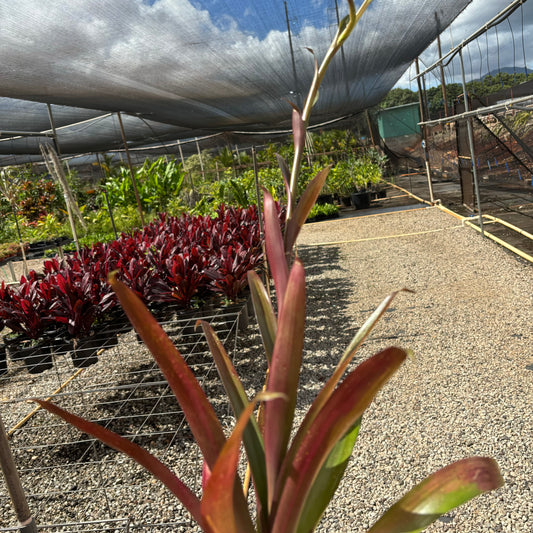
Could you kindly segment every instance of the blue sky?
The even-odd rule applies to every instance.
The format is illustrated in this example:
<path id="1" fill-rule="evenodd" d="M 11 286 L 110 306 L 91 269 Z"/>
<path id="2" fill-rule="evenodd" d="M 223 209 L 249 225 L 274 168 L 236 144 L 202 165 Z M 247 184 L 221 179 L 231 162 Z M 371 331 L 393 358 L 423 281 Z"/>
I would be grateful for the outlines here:
<path id="1" fill-rule="evenodd" d="M 528 57 L 528 51 L 533 49 L 533 20 L 533 2 L 527 2 L 506 22 L 499 25 L 497 30 L 491 30 L 485 38 L 465 49 L 465 66 L 467 77 L 477 78 L 499 67 L 515 67 L 522 70 L 525 63 L 533 68 L 533 58 Z M 208 11 L 212 24 L 224 31 L 234 29 L 264 39 L 271 30 L 286 31 L 286 21 L 283 0 L 273 0 L 266 2 L 255 0 L 190 0 L 194 7 Z M 513 1 L 511 0 L 474 0 L 448 29 L 441 36 L 442 48 L 444 53 L 470 35 Z M 311 21 L 315 26 L 323 21 L 331 24 L 335 14 L 326 8 L 332 3 L 325 0 L 312 0 L 310 7 L 308 2 L 302 3 L 297 0 L 287 0 L 290 17 L 291 30 L 296 34 L 306 22 Z M 416 82 L 412 80 L 416 72 L 412 66 L 400 79 L 397 86 L 410 88 L 416 91 Z M 423 65 L 430 65 L 438 58 L 436 44 L 432 44 L 420 58 Z M 459 81 L 460 65 L 455 61 L 446 71 L 447 82 Z M 427 85 L 436 85 L 441 81 L 431 74 L 426 80 Z M 160 0 L 142 0 L 151 6 Z M 524 58 L 524 48 L 526 52 L 526 62 Z M 339 2 L 341 8 L 345 7 Z"/>
<path id="2" fill-rule="evenodd" d="M 260 39 L 264 39 L 271 30 L 285 32 L 287 30 L 287 22 L 283 0 L 272 0 L 265 2 L 258 0 L 190 0 L 192 5 L 196 8 L 208 11 L 212 22 L 223 31 L 234 28 L 243 32 L 252 34 Z M 298 32 L 307 20 L 311 20 L 314 26 L 318 27 L 328 24 L 328 15 L 331 19 L 332 13 L 327 13 L 331 1 L 325 0 L 314 0 L 303 2 L 296 0 L 288 0 L 287 4 L 291 29 L 294 33 Z M 152 5 L 159 0 L 142 0 L 147 4 Z M 342 1 L 340 0 L 339 5 L 341 10 L 347 10 Z"/>

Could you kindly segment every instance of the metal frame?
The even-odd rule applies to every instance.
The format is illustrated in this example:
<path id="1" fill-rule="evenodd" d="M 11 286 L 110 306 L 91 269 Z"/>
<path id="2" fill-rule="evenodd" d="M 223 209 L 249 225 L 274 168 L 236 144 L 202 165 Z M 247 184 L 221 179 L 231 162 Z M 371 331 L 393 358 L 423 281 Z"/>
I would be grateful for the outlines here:
<path id="1" fill-rule="evenodd" d="M 29 506 L 41 531 L 177 531 L 173 527 L 179 525 L 193 529 L 188 513 L 145 472 L 133 462 L 125 469 L 124 464 L 130 460 L 88 437 L 27 402 L 31 396 L 50 397 L 56 385 L 60 384 L 52 400 L 77 414 L 98 422 L 132 439 L 178 470 L 178 464 L 184 465 L 184 478 L 195 490 L 199 490 L 202 467 L 201 455 L 191 438 L 181 410 L 167 384 L 144 345 L 139 343 L 134 332 L 119 333 L 119 345 L 102 353 L 97 364 L 73 375 L 74 369 L 67 353 L 55 354 L 54 369 L 47 371 L 48 382 L 43 385 L 45 374 L 40 375 L 35 386 L 31 383 L 36 378 L 12 362 L 8 374 L 0 378 L 0 394 L 5 397 L 13 380 L 28 390 L 20 397 L 3 399 L 2 410 L 7 426 L 15 426 L 8 432 L 12 451 L 25 489 Z M 213 388 L 221 396 L 215 403 L 223 419 L 229 416 L 229 407 L 218 384 L 214 363 L 202 334 L 194 328 L 197 318 L 202 318 L 211 323 L 231 355 L 230 344 L 236 349 L 240 329 L 247 325 L 247 303 L 231 307 L 181 314 L 161 324 L 174 341 L 204 387 Z M 142 502 L 151 492 L 155 492 L 151 509 L 159 509 L 162 519 L 149 523 L 142 510 Z M 73 518 L 71 522 L 56 518 L 51 510 L 59 503 L 69 509 Z M 13 514 L 12 527 L 0 528 L 2 532 L 20 530 Z M 0 493 L 0 505 L 5 509 L 7 494 Z M 176 511 L 171 518 L 167 516 L 169 501 Z M 93 508 L 89 514 L 84 512 L 89 506 Z M 18 425 L 14 421 L 24 416 Z"/>

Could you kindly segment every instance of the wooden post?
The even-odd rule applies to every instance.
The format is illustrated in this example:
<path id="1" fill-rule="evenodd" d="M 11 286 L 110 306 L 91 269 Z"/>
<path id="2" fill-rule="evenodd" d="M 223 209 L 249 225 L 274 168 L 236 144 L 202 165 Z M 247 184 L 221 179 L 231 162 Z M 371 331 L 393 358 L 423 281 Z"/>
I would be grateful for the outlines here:
<path id="1" fill-rule="evenodd" d="M 0 464 L 11 499 L 18 522 L 19 521 L 21 533 L 37 533 L 37 528 L 30 511 L 18 472 L 10 449 L 7 434 L 1 416 L 0 417 Z"/>
<path id="2" fill-rule="evenodd" d="M 145 224 L 144 217 L 135 177 L 129 151 L 127 144 L 123 123 L 121 117 L 121 113 L 117 111 L 117 115 L 123 143 L 124 146 L 131 178 L 134 191 L 136 199 L 138 210 L 140 214 L 141 222 L 144 227 Z"/>
<path id="3" fill-rule="evenodd" d="M 429 160 L 429 156 L 427 142 L 427 133 L 426 128 L 423 124 L 421 127 L 421 134 L 422 140 L 421 142 L 424 153 L 425 165 L 428 184 L 430 196 L 430 201 L 432 205 L 434 202 L 434 197 L 432 181 L 431 176 L 431 170 Z M 418 57 L 415 60 L 416 69 L 419 98 L 420 117 L 421 121 L 425 121 L 425 105 L 424 107 L 422 88 L 419 75 L 420 74 Z"/>
<path id="4" fill-rule="evenodd" d="M 365 116 L 367 121 L 367 125 L 368 127 L 372 145 L 375 146 L 376 146 L 375 138 L 374 137 L 374 133 L 368 109 L 366 109 L 365 112 Z"/>
<path id="5" fill-rule="evenodd" d="M 203 180 L 205 181 L 205 172 L 204 168 L 203 161 L 199 144 L 198 139 L 196 136 L 195 139 L 197 149 L 197 153 L 198 153 L 201 170 Z"/>
<path id="6" fill-rule="evenodd" d="M 181 141 L 179 139 L 177 142 L 183 169 L 184 172 L 188 175 L 190 183 L 190 186 L 192 190 L 194 189 L 194 185 L 191 173 L 187 171 L 185 171 L 185 161 L 181 145 Z"/>

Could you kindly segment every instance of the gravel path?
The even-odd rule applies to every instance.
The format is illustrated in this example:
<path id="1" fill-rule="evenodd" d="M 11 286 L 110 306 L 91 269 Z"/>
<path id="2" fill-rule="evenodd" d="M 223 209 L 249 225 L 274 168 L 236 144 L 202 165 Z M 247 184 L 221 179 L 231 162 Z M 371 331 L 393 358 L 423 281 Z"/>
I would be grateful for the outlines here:
<path id="1" fill-rule="evenodd" d="M 531 418 L 533 367 L 533 320 L 532 267 L 437 208 L 421 208 L 373 216 L 355 217 L 304 226 L 298 250 L 305 263 L 308 281 L 308 322 L 299 407 L 300 417 L 334 367 L 353 334 L 386 295 L 404 286 L 417 292 L 400 294 L 357 356 L 358 361 L 391 344 L 414 350 L 414 356 L 382 391 L 365 416 L 355 452 L 337 494 L 319 527 L 320 532 L 363 532 L 400 496 L 425 476 L 451 462 L 470 455 L 488 455 L 497 459 L 506 482 L 503 488 L 475 500 L 439 520 L 429 531 L 530 533 L 533 514 L 531 445 L 533 441 Z M 44 524 L 132 517 L 135 523 L 187 521 L 170 497 L 133 465 L 104 448 L 93 447 L 89 460 L 80 460 L 84 439 L 51 422 L 49 415 L 40 413 L 15 440 L 17 457 L 25 471 L 25 484 L 41 483 L 30 503 Z M 139 439 L 169 464 L 178 465 L 185 479 L 196 479 L 198 455 L 185 429 L 169 428 L 175 409 L 167 392 L 154 394 L 158 378 L 132 332 L 85 374 L 75 390 L 107 384 L 96 398 L 74 393 L 63 399 L 79 405 L 86 403 L 94 418 L 110 419 L 111 406 L 119 405 L 130 392 L 127 382 L 154 381 L 154 388 L 141 388 L 133 403 L 127 403 L 113 422 L 127 433 L 135 432 L 136 417 L 143 420 Z M 229 347 L 250 395 L 261 389 L 265 366 L 254 324 Z M 46 374 L 30 380 L 22 370 L 0 385 L 2 400 L 23 396 L 46 380 Z M 206 365 L 204 386 L 209 388 L 228 428 L 231 424 L 211 362 L 199 355 L 196 362 L 199 372 Z M 9 503 L 0 499 L 0 527 L 14 525 Z M 44 456 L 42 481 L 31 475 L 32 463 Z M 154 528 L 145 531 L 197 531 L 190 525 Z M 30 432 L 47 442 L 33 446 L 27 443 Z M 161 405 L 160 417 L 145 418 L 147 409 L 155 411 Z M 60 492 L 45 497 L 42 488 L 49 486 Z M 17 405 L 29 409 L 24 402 L 2 406 L 3 413 Z M 20 419 L 17 414 L 9 413 L 10 422 Z M 67 527 L 48 531 L 75 531 Z"/>
<path id="2" fill-rule="evenodd" d="M 300 253 L 307 267 L 310 305 L 313 318 L 309 334 L 310 360 L 323 360 L 325 367 L 338 356 L 356 329 L 387 294 L 402 287 L 413 289 L 417 294 L 401 293 L 360 353 L 360 359 L 391 344 L 414 350 L 414 360 L 408 361 L 378 397 L 365 416 L 355 454 L 337 496 L 324 517 L 320 531 L 364 531 L 401 495 L 430 473 L 457 459 L 473 455 L 487 455 L 497 459 L 506 483 L 502 489 L 479 498 L 440 519 L 429 531 L 486 532 L 531 532 L 533 520 L 532 476 L 533 472 L 531 418 L 533 394 L 533 266 L 518 259 L 435 207 L 305 226 L 300 242 Z M 317 383 L 324 378 L 320 373 L 314 377 Z"/>

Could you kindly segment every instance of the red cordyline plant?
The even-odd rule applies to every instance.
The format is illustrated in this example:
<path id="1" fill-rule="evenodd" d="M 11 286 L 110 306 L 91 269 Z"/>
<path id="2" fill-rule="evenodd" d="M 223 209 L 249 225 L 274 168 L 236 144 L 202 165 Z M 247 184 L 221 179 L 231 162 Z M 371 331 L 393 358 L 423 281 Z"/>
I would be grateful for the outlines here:
<path id="1" fill-rule="evenodd" d="M 345 351 L 332 375 L 320 391 L 297 429 L 292 432 L 304 339 L 305 305 L 305 278 L 303 264 L 294 254 L 294 245 L 299 232 L 326 179 L 328 169 L 319 172 L 295 206 L 296 179 L 309 116 L 327 65 L 372 0 L 367 0 L 357 12 L 352 0 L 348 0 L 350 14 L 343 21 L 322 65 L 318 68 L 303 110 L 293 109 L 293 129 L 296 154 L 292 170 L 280 159 L 280 164 L 287 182 L 288 200 L 287 219 L 283 236 L 273 198 L 265 192 L 264 205 L 266 251 L 278 302 L 276 314 L 265 287 L 257 274 L 250 271 L 248 278 L 268 364 L 265 390 L 250 402 L 229 357 L 210 325 L 200 321 L 237 420 L 233 431 L 227 439 L 212 406 L 192 372 L 176 348 L 138 298 L 119 281 L 112 278 L 111 283 L 132 323 L 154 356 L 181 406 L 204 458 L 204 483 L 201 497 L 192 492 L 172 471 L 144 449 L 124 438 L 47 402 L 39 401 L 42 406 L 112 447 L 129 455 L 157 477 L 176 495 L 204 531 L 212 533 L 306 533 L 314 530 L 340 482 L 357 437 L 362 415 L 377 393 L 404 361 L 408 352 L 396 347 L 386 348 L 347 373 L 347 368 L 358 348 L 395 297 L 395 292 L 385 299 L 364 324 Z M 442 514 L 484 491 L 495 489 L 503 483 L 497 464 L 491 458 L 471 457 L 454 463 L 431 475 L 390 508 L 368 531 L 375 533 L 420 531 Z M 250 512 L 237 472 L 241 441 L 245 448 L 255 490 L 255 512 Z M 261 403 L 261 425 L 256 421 L 253 412 L 257 402 Z"/>

